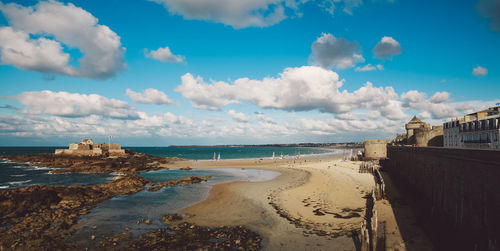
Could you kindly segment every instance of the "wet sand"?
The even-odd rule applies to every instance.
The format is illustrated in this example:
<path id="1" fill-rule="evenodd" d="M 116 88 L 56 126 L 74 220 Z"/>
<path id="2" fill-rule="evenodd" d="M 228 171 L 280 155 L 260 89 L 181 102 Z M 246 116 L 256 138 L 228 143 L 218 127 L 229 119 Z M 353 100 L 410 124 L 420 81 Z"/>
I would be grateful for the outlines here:
<path id="1" fill-rule="evenodd" d="M 192 168 L 246 168 L 276 171 L 282 174 L 273 180 L 262 182 L 237 182 L 215 185 L 210 193 L 209 198 L 193 206 L 183 209 L 182 213 L 192 215 L 187 221 L 200 225 L 213 226 L 225 225 L 229 226 L 244 225 L 262 235 L 264 250 L 355 250 L 355 244 L 350 235 L 351 231 L 359 228 L 363 219 L 365 204 L 364 195 L 372 190 L 373 184 L 372 174 L 358 173 L 359 162 L 343 161 L 339 158 L 327 158 L 325 159 L 275 160 L 259 160 L 195 161 L 181 163 Z"/>

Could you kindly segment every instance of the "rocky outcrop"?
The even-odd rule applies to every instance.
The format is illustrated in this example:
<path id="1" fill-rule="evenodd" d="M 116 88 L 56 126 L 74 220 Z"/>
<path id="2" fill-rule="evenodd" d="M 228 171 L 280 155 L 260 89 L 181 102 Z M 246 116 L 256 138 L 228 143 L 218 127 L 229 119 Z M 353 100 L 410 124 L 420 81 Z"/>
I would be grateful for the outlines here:
<path id="1" fill-rule="evenodd" d="M 134 174 L 142 172 L 164 169 L 161 164 L 168 164 L 182 159 L 174 158 L 157 157 L 144 154 L 134 154 L 122 157 L 102 157 L 80 156 L 61 155 L 49 154 L 27 155 L 6 155 L 1 157 L 14 162 L 26 162 L 25 166 L 42 166 L 56 169 L 50 171 L 53 173 L 65 173 L 69 172 L 90 173 L 109 173 Z"/>
<path id="2" fill-rule="evenodd" d="M 164 224 L 168 224 L 167 225 L 177 221 L 179 221 L 183 219 L 183 216 L 179 214 L 175 213 L 173 214 L 168 214 L 161 217 L 160 218 L 160 222 L 161 220 Z"/>
<path id="3" fill-rule="evenodd" d="M 261 237 L 256 233 L 242 226 L 230 227 L 225 226 L 213 228 L 199 226 L 184 222 L 178 225 L 174 225 L 170 226 L 166 229 L 161 228 L 142 235 L 136 239 L 129 242 L 126 249 L 137 250 L 257 250 L 261 249 Z"/>
<path id="4" fill-rule="evenodd" d="M 165 187 L 169 187 L 177 185 L 181 185 L 182 186 L 194 184 L 199 183 L 203 181 L 207 181 L 212 176 L 203 176 L 199 177 L 194 176 L 190 177 L 186 177 L 179 180 L 172 180 L 162 183 L 160 183 L 147 189 L 149 191 L 158 191 L 162 188 Z"/>
<path id="5" fill-rule="evenodd" d="M 155 183 L 136 175 L 129 175 L 108 184 L 88 186 L 42 186 L 36 185 L 17 189 L 0 191 L 0 250 L 9 249 L 17 249 L 26 250 L 39 249 L 43 250 L 66 249 L 74 248 L 75 244 L 68 242 L 67 238 L 71 236 L 74 230 L 72 228 L 77 222 L 80 216 L 86 214 L 98 203 L 119 195 L 132 194 L 143 190 L 144 186 L 155 186 Z M 209 178 L 207 177 L 189 177 L 181 180 L 171 181 L 169 183 L 181 185 L 198 183 Z"/>

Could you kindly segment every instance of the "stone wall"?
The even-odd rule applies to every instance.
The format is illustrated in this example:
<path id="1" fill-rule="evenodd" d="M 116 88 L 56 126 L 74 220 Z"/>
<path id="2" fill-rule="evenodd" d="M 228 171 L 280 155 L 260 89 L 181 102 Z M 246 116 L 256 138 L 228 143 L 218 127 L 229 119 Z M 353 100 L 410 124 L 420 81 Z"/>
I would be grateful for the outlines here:
<path id="1" fill-rule="evenodd" d="M 443 146 L 443 127 L 441 126 L 433 126 L 431 130 L 431 128 L 424 128 L 416 129 L 415 132 L 415 140 L 417 145 L 422 146 Z"/>
<path id="2" fill-rule="evenodd" d="M 371 159 L 377 159 L 384 158 L 388 155 L 386 154 L 387 148 L 388 140 L 366 140 L 364 143 L 364 159 L 370 160 Z"/>
<path id="3" fill-rule="evenodd" d="M 406 191 L 414 209 L 437 246 L 448 250 L 498 250 L 500 244 L 500 150 L 460 149 L 429 147 L 416 147 L 388 146 L 387 151 L 388 159 L 382 162 L 384 169 L 388 171 L 401 189 Z"/>

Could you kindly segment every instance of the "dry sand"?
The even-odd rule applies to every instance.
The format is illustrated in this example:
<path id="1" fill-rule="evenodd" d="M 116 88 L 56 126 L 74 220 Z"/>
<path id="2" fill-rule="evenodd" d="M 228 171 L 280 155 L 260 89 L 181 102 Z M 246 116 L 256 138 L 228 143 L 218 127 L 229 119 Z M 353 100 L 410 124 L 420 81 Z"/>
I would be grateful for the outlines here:
<path id="1" fill-rule="evenodd" d="M 262 182 L 237 182 L 215 185 L 211 191 L 208 199 L 188 208 L 181 212 L 193 216 L 187 220 L 197 224 L 210 226 L 231 225 L 244 225 L 262 235 L 265 250 L 356 250 L 355 244 L 349 233 L 353 230 L 359 229 L 364 216 L 365 202 L 363 196 L 371 191 L 374 182 L 372 174 L 358 173 L 360 162 L 342 161 L 338 158 L 326 159 L 275 160 L 230 160 L 217 162 L 213 161 L 194 161 L 178 163 L 182 166 L 189 166 L 193 168 L 246 168 L 277 171 L 282 174 L 273 180 Z"/>

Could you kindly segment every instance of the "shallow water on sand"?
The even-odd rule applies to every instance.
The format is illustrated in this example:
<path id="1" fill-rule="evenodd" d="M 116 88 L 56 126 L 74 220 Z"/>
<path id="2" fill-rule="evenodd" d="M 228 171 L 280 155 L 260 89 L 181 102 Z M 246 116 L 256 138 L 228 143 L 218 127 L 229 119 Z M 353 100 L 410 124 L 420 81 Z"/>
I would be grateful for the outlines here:
<path id="1" fill-rule="evenodd" d="M 160 217 L 166 214 L 178 212 L 181 209 L 195 204 L 207 198 L 212 185 L 235 181 L 247 181 L 256 182 L 270 180 L 280 175 L 278 172 L 248 169 L 224 168 L 226 169 L 194 170 L 163 170 L 144 173 L 139 175 L 145 178 L 157 182 L 163 182 L 174 179 L 179 179 L 191 176 L 212 176 L 209 181 L 187 186 L 178 186 L 163 188 L 160 191 L 152 192 L 145 190 L 135 194 L 116 197 L 101 203 L 91 210 L 89 214 L 81 217 L 80 224 L 74 236 L 74 241 L 88 241 L 91 235 L 99 236 L 109 236 L 124 232 L 128 227 L 133 235 L 138 235 L 157 228 L 166 226 L 159 221 Z M 142 219 L 150 219 L 152 223 L 151 225 L 135 223 Z M 93 225 L 98 227 L 92 230 Z"/>

